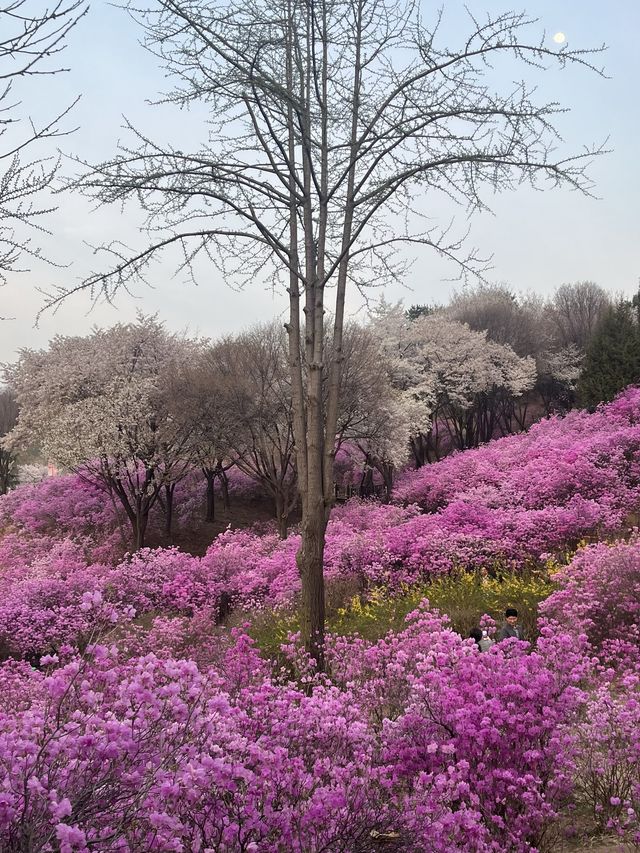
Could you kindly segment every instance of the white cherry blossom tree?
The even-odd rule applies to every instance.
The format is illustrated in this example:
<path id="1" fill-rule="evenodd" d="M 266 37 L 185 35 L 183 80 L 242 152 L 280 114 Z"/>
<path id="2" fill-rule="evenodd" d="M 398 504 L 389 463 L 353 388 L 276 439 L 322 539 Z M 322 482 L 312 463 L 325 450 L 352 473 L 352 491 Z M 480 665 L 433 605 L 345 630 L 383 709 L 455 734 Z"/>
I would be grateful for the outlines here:
<path id="1" fill-rule="evenodd" d="M 136 323 L 115 326 L 107 330 L 97 329 L 87 337 L 55 337 L 46 351 L 22 350 L 18 362 L 7 369 L 7 378 L 21 409 L 17 425 L 7 438 L 12 447 L 37 442 L 46 456 L 63 468 L 77 472 L 102 487 L 123 510 L 131 526 L 133 548 L 144 547 L 149 514 L 167 486 L 171 495 L 171 486 L 184 475 L 191 462 L 190 438 L 193 424 L 180 416 L 172 376 L 180 375 L 180 365 L 192 356 L 199 344 L 168 332 L 155 318 L 140 317 Z"/>

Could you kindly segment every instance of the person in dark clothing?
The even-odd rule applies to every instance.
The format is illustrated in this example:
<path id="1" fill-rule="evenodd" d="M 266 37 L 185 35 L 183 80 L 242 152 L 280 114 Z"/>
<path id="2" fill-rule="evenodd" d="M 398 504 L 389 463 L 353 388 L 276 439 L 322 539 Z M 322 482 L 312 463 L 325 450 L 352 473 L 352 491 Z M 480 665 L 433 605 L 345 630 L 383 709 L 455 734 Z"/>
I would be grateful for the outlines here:
<path id="1" fill-rule="evenodd" d="M 519 640 L 523 640 L 523 635 L 522 628 L 517 624 L 518 620 L 518 611 L 514 608 L 507 608 L 505 612 L 505 620 L 497 638 L 498 641 L 510 638 L 515 638 Z"/>
<path id="2" fill-rule="evenodd" d="M 469 637 L 474 639 L 479 650 L 479 651 L 483 652 L 487 651 L 493 644 L 493 640 L 490 639 L 486 630 L 483 630 L 479 627 L 473 627 L 469 633 Z"/>
<path id="3" fill-rule="evenodd" d="M 470 638 L 474 639 L 479 650 L 481 649 L 482 632 L 480 628 L 475 627 L 470 630 L 469 635 Z"/>

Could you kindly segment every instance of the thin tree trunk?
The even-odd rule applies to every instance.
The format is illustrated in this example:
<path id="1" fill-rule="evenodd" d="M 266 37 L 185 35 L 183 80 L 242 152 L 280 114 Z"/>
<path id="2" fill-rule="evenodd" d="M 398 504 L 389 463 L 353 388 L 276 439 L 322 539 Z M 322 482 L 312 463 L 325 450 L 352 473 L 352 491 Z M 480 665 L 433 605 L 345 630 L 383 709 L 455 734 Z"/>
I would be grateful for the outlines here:
<path id="1" fill-rule="evenodd" d="M 383 478 L 385 490 L 385 501 L 388 503 L 391 499 L 393 487 L 393 473 L 394 471 L 393 466 L 387 463 L 381 463 L 379 470 Z"/>
<path id="2" fill-rule="evenodd" d="M 204 468 L 203 471 L 206 481 L 206 513 L 205 520 L 207 523 L 211 523 L 215 521 L 215 513 L 214 490 L 216 473 L 212 469 Z"/>
<path id="3" fill-rule="evenodd" d="M 302 522 L 302 545 L 296 557 L 302 583 L 301 620 L 302 637 L 307 638 L 307 649 L 314 658 L 319 671 L 324 671 L 324 640 L 325 600 L 323 566 L 324 545 L 326 526 L 324 519 L 324 504 L 316 507 L 314 512 L 307 513 Z"/>
<path id="4" fill-rule="evenodd" d="M 146 534 L 148 521 L 149 509 L 148 507 L 143 507 L 139 505 L 135 514 L 132 524 L 134 539 L 134 550 L 136 551 L 145 547 L 146 541 Z"/>
<path id="5" fill-rule="evenodd" d="M 167 536 L 171 536 L 172 531 L 173 515 L 174 503 L 175 483 L 172 483 L 164 486 L 165 494 L 165 532 Z"/>
<path id="6" fill-rule="evenodd" d="M 12 465 L 12 458 L 6 451 L 0 450 L 0 495 L 3 495 L 7 493 L 9 488 L 9 482 Z"/>
<path id="7" fill-rule="evenodd" d="M 274 500 L 275 508 L 275 512 L 278 528 L 278 534 L 281 539 L 286 539 L 288 535 L 288 514 L 286 497 L 281 492 L 277 491 Z"/>
<path id="8" fill-rule="evenodd" d="M 218 470 L 218 475 L 220 479 L 221 492 L 223 507 L 227 513 L 230 509 L 229 481 L 226 472 L 221 465 Z"/>
<path id="9" fill-rule="evenodd" d="M 360 486 L 360 497 L 366 497 L 372 495 L 374 483 L 373 476 L 373 468 L 368 458 L 367 458 L 362 474 Z"/>

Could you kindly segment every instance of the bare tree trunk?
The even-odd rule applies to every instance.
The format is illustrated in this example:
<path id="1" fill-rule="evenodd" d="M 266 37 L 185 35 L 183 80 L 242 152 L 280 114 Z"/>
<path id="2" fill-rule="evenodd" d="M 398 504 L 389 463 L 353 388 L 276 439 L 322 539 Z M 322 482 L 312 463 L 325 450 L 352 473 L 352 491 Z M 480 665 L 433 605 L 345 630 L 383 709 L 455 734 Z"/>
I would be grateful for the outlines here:
<path id="1" fill-rule="evenodd" d="M 202 468 L 206 481 L 206 513 L 205 520 L 207 523 L 211 523 L 215 521 L 215 513 L 214 490 L 216 474 L 215 471 L 209 468 Z"/>
<path id="2" fill-rule="evenodd" d="M 377 467 L 382 476 L 385 489 L 385 501 L 388 503 L 391 499 L 393 488 L 393 479 L 394 469 L 393 465 L 382 461 Z"/>
<path id="3" fill-rule="evenodd" d="M 14 478 L 13 473 L 15 465 L 15 457 L 7 451 L 0 449 L 0 495 L 6 494 L 9 490 L 11 483 Z"/>
<path id="4" fill-rule="evenodd" d="M 370 461 L 369 457 L 367 457 L 362 474 L 360 486 L 360 497 L 366 497 L 372 494 L 374 485 L 373 472 L 373 467 Z"/>
<path id="5" fill-rule="evenodd" d="M 139 505 L 132 524 L 134 539 L 134 550 L 136 551 L 145 547 L 146 543 L 146 534 L 148 523 L 149 508 Z"/>
<path id="6" fill-rule="evenodd" d="M 231 501 L 229 498 L 229 479 L 227 476 L 227 468 L 231 467 L 229 464 L 226 469 L 222 463 L 222 459 L 218 459 L 215 470 L 215 475 L 220 478 L 220 493 L 222 496 L 222 505 L 227 513 L 231 508 Z"/>
<path id="7" fill-rule="evenodd" d="M 165 524 L 164 529 L 167 536 L 171 536 L 173 519 L 174 501 L 174 496 L 176 484 L 172 483 L 164 486 L 165 496 Z"/>
<path id="8" fill-rule="evenodd" d="M 276 521 L 277 519 L 278 531 L 279 537 L 284 540 L 288 535 L 288 516 L 289 516 L 286 497 L 281 491 L 276 491 L 274 500 Z"/>
<path id="9" fill-rule="evenodd" d="M 124 509 L 132 529 L 133 539 L 133 549 L 138 550 L 145 547 L 149 514 L 159 495 L 159 487 L 154 488 L 151 494 L 146 494 L 146 489 L 140 494 L 130 500 L 122 481 L 115 475 L 105 479 L 109 484 L 113 494 L 117 497 Z"/>
<path id="10" fill-rule="evenodd" d="M 217 472 L 220 480 L 221 492 L 223 507 L 227 513 L 230 509 L 229 481 L 225 470 L 220 463 L 218 467 Z"/>
<path id="11" fill-rule="evenodd" d="M 326 527 L 324 507 L 324 500 L 321 505 L 315 507 L 315 512 L 308 512 L 302 523 L 302 543 L 296 558 L 302 582 L 301 621 L 302 636 L 306 639 L 307 648 L 314 658 L 319 671 L 324 671 L 324 641 L 325 599 L 323 565 L 324 546 Z"/>

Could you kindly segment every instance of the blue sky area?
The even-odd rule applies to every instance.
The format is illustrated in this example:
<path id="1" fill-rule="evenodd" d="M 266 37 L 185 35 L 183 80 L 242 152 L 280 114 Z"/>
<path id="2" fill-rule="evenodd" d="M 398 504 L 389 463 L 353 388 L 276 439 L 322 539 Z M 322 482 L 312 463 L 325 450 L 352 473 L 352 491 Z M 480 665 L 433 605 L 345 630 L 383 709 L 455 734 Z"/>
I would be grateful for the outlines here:
<path id="1" fill-rule="evenodd" d="M 538 192 L 525 188 L 497 197 L 492 204 L 494 215 L 482 214 L 471 220 L 471 241 L 494 259 L 491 280 L 508 283 L 516 290 L 548 293 L 564 282 L 591 279 L 612 290 L 629 294 L 638 287 L 638 203 L 640 192 L 638 83 L 640 79 L 640 3 L 636 0 L 537 0 L 519 8 L 540 19 L 539 31 L 545 30 L 550 44 L 553 33 L 565 32 L 570 47 L 609 46 L 602 58 L 609 80 L 576 68 L 541 76 L 541 99 L 556 100 L 571 109 L 557 123 L 570 150 L 608 139 L 612 153 L 597 160 L 590 169 L 598 199 L 590 199 L 571 191 Z M 98 305 L 92 312 L 88 295 L 77 295 L 54 315 L 45 315 L 36 329 L 33 322 L 43 299 L 36 288 L 76 282 L 96 263 L 84 242 L 96 244 L 116 236 L 136 245 L 139 219 L 135 211 L 93 210 L 85 199 L 66 197 L 48 223 L 53 234 L 41 241 L 46 254 L 67 267 L 59 269 L 32 262 L 30 272 L 11 274 L 7 286 L 0 291 L 0 314 L 16 318 L 0 323 L 0 361 L 12 360 L 19 346 L 43 347 L 54 334 L 86 334 L 94 324 L 105 325 L 134 318 L 136 310 L 156 312 L 170 327 L 215 336 L 279 314 L 287 307 L 283 295 L 258 284 L 239 292 L 228 286 L 215 271 L 198 287 L 173 279 L 170 265 L 155 267 L 153 289 L 139 287 L 134 296 L 122 295 L 113 306 Z M 203 113 L 177 114 L 170 108 L 149 108 L 144 102 L 163 89 L 163 72 L 138 44 L 139 30 L 123 11 L 96 0 L 89 13 L 72 34 L 64 60 L 70 72 L 21 89 L 24 111 L 44 118 L 79 94 L 83 96 L 70 121 L 79 131 L 60 142 L 63 151 L 95 162 L 113 153 L 120 138 L 123 114 L 158 139 L 203 138 Z M 454 284 L 448 280 L 456 271 L 425 251 L 407 277 L 406 286 L 390 288 L 384 293 L 389 300 L 404 298 L 407 303 L 444 302 Z M 468 30 L 463 3 L 444 1 L 445 26 L 453 47 Z M 467 4 L 475 15 L 495 14 L 511 8 L 493 0 L 472 0 Z M 434 15 L 440 5 L 423 0 L 424 16 Z M 353 296 L 349 308 L 356 313 L 362 304 Z M 438 215 L 424 199 L 424 211 Z"/>

